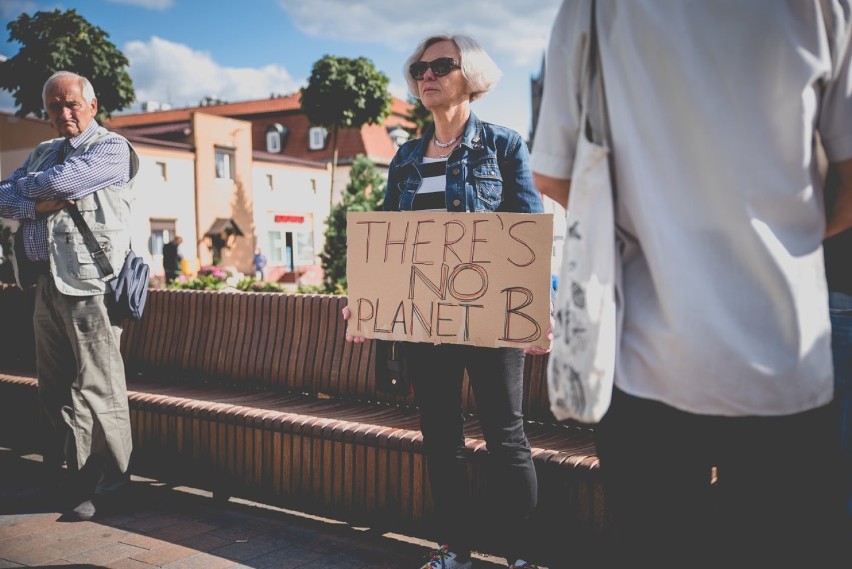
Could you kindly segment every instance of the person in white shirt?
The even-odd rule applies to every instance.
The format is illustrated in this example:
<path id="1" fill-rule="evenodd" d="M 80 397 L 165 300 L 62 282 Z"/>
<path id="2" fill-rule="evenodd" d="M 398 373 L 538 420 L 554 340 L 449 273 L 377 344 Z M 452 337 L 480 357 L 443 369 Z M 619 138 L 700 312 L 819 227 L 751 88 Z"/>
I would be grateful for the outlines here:
<path id="1" fill-rule="evenodd" d="M 546 62 L 545 84 L 532 161 L 537 188 L 567 207 L 580 113 L 579 70 L 594 10 L 607 113 L 616 199 L 616 223 L 625 237 L 623 255 L 623 329 L 618 351 L 612 407 L 595 430 L 608 499 L 619 534 L 617 557 L 660 565 L 773 566 L 807 560 L 809 566 L 832 566 L 817 560 L 835 545 L 840 498 L 836 494 L 837 426 L 832 406 L 833 379 L 828 301 L 821 242 L 852 225 L 852 82 L 850 71 L 850 5 L 844 0 L 786 2 L 564 0 L 553 26 Z M 840 198 L 827 223 L 814 149 L 819 139 L 842 179 Z M 590 110 L 593 128 L 605 124 Z"/>

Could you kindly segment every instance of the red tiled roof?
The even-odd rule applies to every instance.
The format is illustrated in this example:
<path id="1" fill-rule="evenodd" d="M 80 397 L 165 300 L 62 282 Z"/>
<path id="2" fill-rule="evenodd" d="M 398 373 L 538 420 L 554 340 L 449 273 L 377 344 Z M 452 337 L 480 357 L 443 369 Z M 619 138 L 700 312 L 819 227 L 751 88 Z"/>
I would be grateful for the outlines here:
<path id="1" fill-rule="evenodd" d="M 266 99 L 187 108 L 170 110 L 118 115 L 112 117 L 108 124 L 115 127 L 123 127 L 169 123 L 189 120 L 194 112 L 201 112 L 221 116 L 250 115 L 296 111 L 300 110 L 300 93 L 295 93 L 287 96 Z"/>
<path id="2" fill-rule="evenodd" d="M 114 116 L 107 124 L 108 128 L 120 128 L 149 136 L 157 136 L 156 132 L 169 133 L 191 120 L 191 115 L 197 112 L 245 120 L 252 123 L 252 139 L 254 152 L 265 150 L 266 129 L 271 125 L 277 123 L 287 128 L 288 134 L 282 154 L 292 158 L 311 161 L 330 161 L 334 153 L 331 139 L 324 149 L 312 150 L 308 149 L 308 134 L 310 126 L 306 116 L 300 110 L 300 94 L 296 93 L 285 97 L 144 113 Z M 391 160 L 396 150 L 387 133 L 393 127 L 413 128 L 414 124 L 406 119 L 411 104 L 392 96 L 391 114 L 382 125 L 366 125 L 360 129 L 341 129 L 338 135 L 338 159 L 342 161 L 353 158 L 359 154 L 364 154 L 375 160 Z"/>

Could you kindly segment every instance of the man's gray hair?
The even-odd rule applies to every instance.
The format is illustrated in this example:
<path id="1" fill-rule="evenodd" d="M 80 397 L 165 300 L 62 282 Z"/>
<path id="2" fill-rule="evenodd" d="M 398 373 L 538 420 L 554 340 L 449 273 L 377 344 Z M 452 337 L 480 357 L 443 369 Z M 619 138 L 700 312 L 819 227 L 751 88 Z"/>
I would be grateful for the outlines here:
<path id="1" fill-rule="evenodd" d="M 470 101 L 474 101 L 490 91 L 502 76 L 502 72 L 496 64 L 476 40 L 469 36 L 460 34 L 436 34 L 423 39 L 405 62 L 403 71 L 410 93 L 414 98 L 419 98 L 418 82 L 412 78 L 409 72 L 409 68 L 412 63 L 419 61 L 426 49 L 436 43 L 443 41 L 450 41 L 454 43 L 460 52 L 460 60 L 461 70 L 471 92 Z"/>
<path id="2" fill-rule="evenodd" d="M 88 79 L 76 73 L 68 71 L 58 71 L 49 77 L 44 84 L 42 94 L 43 103 L 46 109 L 46 97 L 50 86 L 56 81 L 62 78 L 73 78 L 79 81 L 82 94 L 87 104 L 91 104 L 96 97 L 93 87 Z"/>

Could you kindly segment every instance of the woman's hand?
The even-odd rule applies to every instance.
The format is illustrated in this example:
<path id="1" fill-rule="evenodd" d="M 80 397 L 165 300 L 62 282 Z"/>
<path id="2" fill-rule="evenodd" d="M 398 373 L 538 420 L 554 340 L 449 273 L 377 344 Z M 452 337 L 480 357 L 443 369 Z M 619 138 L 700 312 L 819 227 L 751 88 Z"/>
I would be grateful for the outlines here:
<path id="1" fill-rule="evenodd" d="M 530 355 L 544 355 L 550 352 L 551 350 L 550 344 L 552 344 L 554 326 L 555 322 L 552 314 L 551 313 L 550 322 L 550 326 L 547 332 L 546 336 L 549 342 L 548 348 L 543 348 L 535 346 L 531 346 L 524 349 L 524 353 Z"/>
<path id="2" fill-rule="evenodd" d="M 347 331 L 345 338 L 347 342 L 362 343 L 366 341 L 366 338 L 362 336 L 356 336 L 350 335 Z M 347 306 L 342 309 L 342 315 L 344 320 L 347 322 L 351 315 L 351 310 Z"/>

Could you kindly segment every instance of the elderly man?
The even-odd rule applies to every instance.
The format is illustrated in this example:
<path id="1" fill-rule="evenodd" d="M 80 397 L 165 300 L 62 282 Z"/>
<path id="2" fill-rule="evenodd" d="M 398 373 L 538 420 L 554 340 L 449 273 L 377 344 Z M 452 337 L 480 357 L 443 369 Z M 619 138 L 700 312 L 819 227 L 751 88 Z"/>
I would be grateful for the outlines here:
<path id="1" fill-rule="evenodd" d="M 68 474 L 61 487 L 68 507 L 67 520 L 87 520 L 96 515 L 96 508 L 126 484 L 132 445 L 123 361 L 118 347 L 122 323 L 110 320 L 104 293 L 115 274 L 104 274 L 86 245 L 68 210 L 76 206 L 117 272 L 129 248 L 129 193 L 138 170 L 138 157 L 126 139 L 102 128 L 95 120 L 98 104 L 90 81 L 74 73 L 62 71 L 51 76 L 43 86 L 44 107 L 61 138 L 40 143 L 19 169 L 0 183 L 0 216 L 19 220 L 21 224 L 15 236 L 15 270 L 20 286 L 36 285 L 34 323 L 40 398 L 55 436 L 46 452 L 47 463 L 67 462 Z"/>

